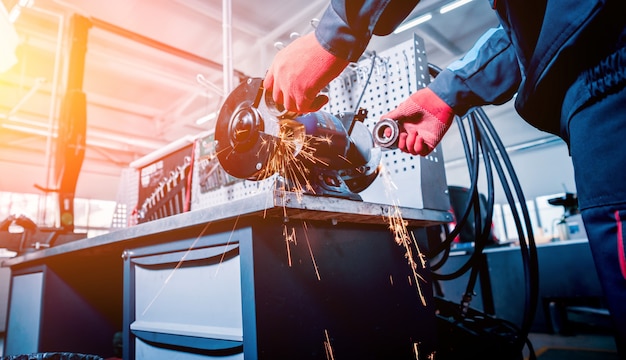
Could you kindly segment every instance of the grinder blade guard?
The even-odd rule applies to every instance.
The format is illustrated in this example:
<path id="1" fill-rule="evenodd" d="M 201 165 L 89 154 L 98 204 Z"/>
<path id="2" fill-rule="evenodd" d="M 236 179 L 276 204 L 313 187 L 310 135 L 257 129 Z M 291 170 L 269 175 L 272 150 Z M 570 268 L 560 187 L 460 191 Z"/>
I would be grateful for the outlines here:
<path id="1" fill-rule="evenodd" d="M 278 174 L 278 189 L 315 195 L 332 196 L 360 200 L 358 193 L 367 188 L 378 177 L 381 154 L 380 148 L 374 146 L 372 135 L 363 123 L 367 115 L 366 111 L 361 109 L 356 113 L 343 113 L 336 116 L 324 111 L 319 111 L 302 115 L 284 110 L 272 100 L 271 95 L 262 88 L 262 78 L 249 78 L 230 93 L 220 110 L 215 128 L 215 146 L 217 158 L 225 171 L 236 178 L 257 181 Z"/>

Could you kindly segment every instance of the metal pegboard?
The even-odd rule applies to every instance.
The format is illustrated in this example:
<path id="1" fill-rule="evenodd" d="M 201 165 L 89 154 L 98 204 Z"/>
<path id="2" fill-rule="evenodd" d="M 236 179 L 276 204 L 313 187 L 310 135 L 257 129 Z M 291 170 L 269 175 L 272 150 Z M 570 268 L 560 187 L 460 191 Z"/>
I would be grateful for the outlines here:
<path id="1" fill-rule="evenodd" d="M 377 54 L 371 53 L 369 57 L 349 66 L 339 77 L 331 82 L 328 88 L 328 93 L 330 100 L 324 110 L 331 113 L 348 112 L 355 112 L 359 107 L 367 109 L 369 113 L 367 125 L 371 126 L 381 116 L 394 108 L 416 90 L 427 85 L 429 81 L 427 62 L 422 41 L 417 36 L 414 40 L 403 43 Z M 374 67 L 372 70 L 372 62 L 374 62 Z"/>
<path id="2" fill-rule="evenodd" d="M 413 39 L 381 52 L 370 56 L 349 67 L 328 86 L 329 103 L 324 110 L 331 113 L 354 112 L 360 108 L 366 109 L 368 114 L 365 124 L 371 132 L 374 125 L 382 116 L 396 107 L 413 93 L 429 84 L 428 64 L 422 39 L 416 36 Z M 443 169 L 443 160 L 439 146 L 427 157 L 414 156 L 397 150 L 383 150 L 382 162 L 383 172 L 376 181 L 360 194 L 365 201 L 387 204 L 394 203 L 403 206 L 417 208 L 425 208 L 423 193 L 435 192 L 445 196 L 441 179 L 430 181 L 428 176 L 423 176 L 422 171 L 425 166 L 430 170 L 434 167 Z"/>
<path id="3" fill-rule="evenodd" d="M 139 170 L 132 168 L 127 168 L 122 170 L 118 192 L 116 198 L 116 206 L 111 225 L 112 228 L 123 228 L 137 223 L 136 214 L 134 211 L 137 206 L 138 198 Z"/>
<path id="4" fill-rule="evenodd" d="M 428 65 L 421 38 L 417 37 L 411 40 L 350 65 L 343 73 L 328 86 L 329 103 L 322 109 L 332 114 L 357 111 L 359 107 L 368 110 L 368 115 L 365 124 L 370 131 L 381 116 L 394 108 L 416 90 L 426 86 L 429 82 Z M 428 197 L 433 194 L 444 196 L 445 177 L 428 175 L 445 172 L 439 148 L 426 158 L 403 153 L 397 150 L 383 150 L 382 159 L 383 171 L 370 187 L 359 194 L 364 201 L 419 209 L 428 208 L 441 209 L 441 207 L 428 205 Z M 199 140 L 196 149 L 192 185 L 192 210 L 205 208 L 275 190 L 276 176 L 260 181 L 249 181 L 232 178 L 220 168 L 215 154 L 213 134 Z M 421 174 L 426 167 L 430 174 Z"/>
<path id="5" fill-rule="evenodd" d="M 274 189 L 276 181 L 276 175 L 263 180 L 257 181 L 242 180 L 232 177 L 224 171 L 220 164 L 215 153 L 214 134 L 210 134 L 202 138 L 196 140 L 194 157 L 195 159 L 192 176 L 192 193 L 190 210 L 207 208 L 218 204 L 222 204 L 256 195 L 263 192 L 269 193 Z"/>

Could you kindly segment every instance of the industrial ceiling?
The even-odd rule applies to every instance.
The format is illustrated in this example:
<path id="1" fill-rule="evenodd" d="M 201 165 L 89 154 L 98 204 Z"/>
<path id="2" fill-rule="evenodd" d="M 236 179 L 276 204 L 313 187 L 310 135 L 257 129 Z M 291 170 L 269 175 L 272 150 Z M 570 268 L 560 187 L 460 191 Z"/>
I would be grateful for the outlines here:
<path id="1" fill-rule="evenodd" d="M 19 62 L 0 76 L 0 191 L 35 193 L 51 186 L 51 173 L 59 108 L 67 75 L 68 25 L 72 16 L 78 14 L 92 20 L 94 25 L 89 31 L 83 86 L 87 99 L 87 130 L 85 158 L 78 181 L 76 197 L 115 200 L 120 186 L 121 172 L 133 162 L 151 153 L 211 130 L 214 125 L 212 121 L 198 121 L 219 108 L 229 81 L 224 81 L 224 64 L 233 69 L 233 80 L 245 75 L 262 77 L 276 51 L 276 42 L 289 43 L 290 34 L 312 32 L 311 20 L 320 17 L 328 0 L 257 1 L 235 0 L 224 2 L 216 0 L 34 0 L 18 2 L 25 5 L 14 23 L 20 41 L 16 51 Z M 371 40 L 370 50 L 382 50 L 408 39 L 414 32 L 425 39 L 427 56 L 430 62 L 443 66 L 462 55 L 485 30 L 498 23 L 487 1 L 475 0 L 442 15 L 438 10 L 452 0 L 423 0 L 409 18 L 415 18 L 428 13 L 433 15 L 431 20 L 403 33 Z M 509 143 L 517 143 L 541 136 L 519 121 L 511 121 Z M 510 108 L 505 106 L 497 113 L 503 118 L 515 116 Z M 8 11 L 19 5 L 17 0 L 2 0 Z"/>

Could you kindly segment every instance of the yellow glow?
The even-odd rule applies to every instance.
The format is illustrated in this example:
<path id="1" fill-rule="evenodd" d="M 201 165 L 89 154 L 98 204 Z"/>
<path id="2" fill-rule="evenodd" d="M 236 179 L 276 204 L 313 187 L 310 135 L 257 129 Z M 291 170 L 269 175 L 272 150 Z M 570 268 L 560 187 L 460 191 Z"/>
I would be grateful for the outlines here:
<path id="1" fill-rule="evenodd" d="M 0 5 L 0 73 L 4 72 L 17 63 L 17 59 L 15 51 L 19 41 L 19 38 L 11 21 L 4 5 Z"/>

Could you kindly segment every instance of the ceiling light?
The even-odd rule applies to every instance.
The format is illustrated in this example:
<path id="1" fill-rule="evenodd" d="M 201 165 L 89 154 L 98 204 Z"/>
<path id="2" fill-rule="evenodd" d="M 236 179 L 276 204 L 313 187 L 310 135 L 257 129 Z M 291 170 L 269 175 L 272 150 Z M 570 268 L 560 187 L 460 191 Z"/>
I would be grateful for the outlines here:
<path id="1" fill-rule="evenodd" d="M 444 14 L 455 9 L 460 7 L 472 1 L 473 0 L 457 0 L 443 6 L 439 9 L 440 14 Z"/>
<path id="2" fill-rule="evenodd" d="M 18 5 L 22 7 L 31 7 L 33 5 L 34 1 L 35 0 L 19 0 Z"/>
<path id="3" fill-rule="evenodd" d="M 11 23 L 15 23 L 15 22 L 21 13 L 21 7 L 16 6 L 12 8 L 8 16 L 8 18 Z"/>
<path id="4" fill-rule="evenodd" d="M 20 15 L 21 13 L 22 8 L 31 7 L 33 6 L 34 0 L 19 0 L 19 2 L 18 3 L 14 5 L 9 14 L 9 22 L 14 23 Z"/>
<path id="5" fill-rule="evenodd" d="M 432 14 L 428 13 L 401 24 L 401 25 L 393 31 L 394 34 L 398 34 L 402 32 L 407 30 L 432 19 Z"/>

